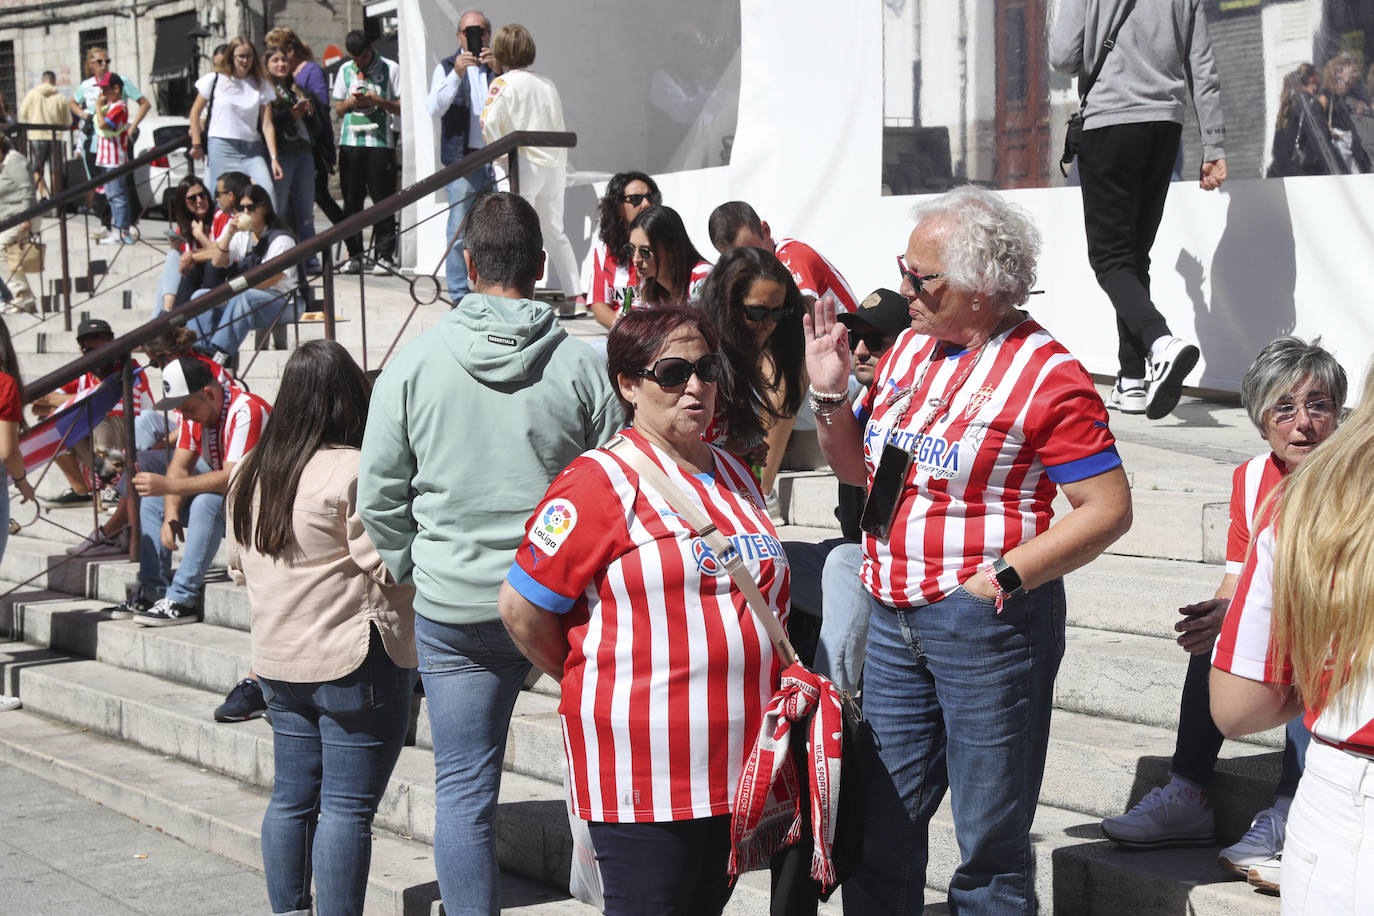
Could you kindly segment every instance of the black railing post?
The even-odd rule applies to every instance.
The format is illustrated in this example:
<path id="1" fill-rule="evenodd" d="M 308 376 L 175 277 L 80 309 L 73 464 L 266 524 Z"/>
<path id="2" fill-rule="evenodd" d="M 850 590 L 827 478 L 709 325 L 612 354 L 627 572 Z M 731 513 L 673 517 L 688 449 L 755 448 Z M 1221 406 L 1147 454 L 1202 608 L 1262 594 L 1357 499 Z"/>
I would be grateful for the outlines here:
<path id="1" fill-rule="evenodd" d="M 332 246 L 324 248 L 321 253 L 322 279 L 322 292 L 326 339 L 331 340 L 336 339 L 334 288 L 334 275 L 333 250 Z"/>
<path id="2" fill-rule="evenodd" d="M 140 527 L 139 496 L 132 483 L 132 478 L 136 471 L 137 450 L 133 361 L 132 354 L 126 354 L 122 362 L 122 378 L 125 437 L 125 459 L 123 477 L 125 484 L 125 493 L 122 498 L 126 501 L 130 538 L 129 558 L 136 563 L 139 559 L 140 549 Z"/>
<path id="3" fill-rule="evenodd" d="M 518 148 L 513 148 L 510 152 L 508 158 L 508 169 L 509 189 L 510 193 L 519 194 Z"/>

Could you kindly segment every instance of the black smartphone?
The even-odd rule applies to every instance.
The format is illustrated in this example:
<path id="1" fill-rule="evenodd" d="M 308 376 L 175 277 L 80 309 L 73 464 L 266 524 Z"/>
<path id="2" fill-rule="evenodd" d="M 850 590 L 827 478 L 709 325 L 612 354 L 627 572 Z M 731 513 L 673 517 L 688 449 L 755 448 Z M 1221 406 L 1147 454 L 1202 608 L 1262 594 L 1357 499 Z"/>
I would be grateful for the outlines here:
<path id="1" fill-rule="evenodd" d="M 860 528 L 881 541 L 887 542 L 913 459 L 911 453 L 889 443 L 884 446 L 861 516 Z"/>
<path id="2" fill-rule="evenodd" d="M 468 50 L 475 56 L 479 56 L 482 49 L 482 43 L 484 30 L 482 26 L 468 26 L 464 30 Z"/>

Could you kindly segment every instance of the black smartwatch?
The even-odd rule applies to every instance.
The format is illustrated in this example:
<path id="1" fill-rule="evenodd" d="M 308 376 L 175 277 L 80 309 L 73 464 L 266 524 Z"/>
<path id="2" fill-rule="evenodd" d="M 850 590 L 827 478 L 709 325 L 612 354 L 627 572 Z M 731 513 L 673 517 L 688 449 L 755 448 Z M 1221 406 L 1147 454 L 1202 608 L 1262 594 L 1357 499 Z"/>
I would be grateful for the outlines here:
<path id="1" fill-rule="evenodd" d="M 992 565 L 993 573 L 1003 593 L 1008 597 L 1013 597 L 1025 594 L 1025 589 L 1018 573 L 1004 558 L 998 558 Z"/>

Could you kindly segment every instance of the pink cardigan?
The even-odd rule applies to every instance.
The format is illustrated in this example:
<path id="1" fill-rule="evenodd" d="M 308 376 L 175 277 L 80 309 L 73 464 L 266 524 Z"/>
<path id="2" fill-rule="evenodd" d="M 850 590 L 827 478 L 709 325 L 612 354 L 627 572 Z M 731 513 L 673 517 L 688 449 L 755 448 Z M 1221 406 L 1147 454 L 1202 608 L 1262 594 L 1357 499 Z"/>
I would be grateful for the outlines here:
<path id="1" fill-rule="evenodd" d="M 251 602 L 252 662 L 255 673 L 274 680 L 302 683 L 333 681 L 359 668 L 367 655 L 371 629 L 375 626 L 391 659 L 400 667 L 417 667 L 414 633 L 413 587 L 395 584 L 362 525 L 357 509 L 358 449 L 328 447 L 315 453 L 301 475 L 293 510 L 294 542 L 280 558 L 270 558 L 235 540 L 230 520 L 229 568 L 236 583 L 246 584 Z M 226 504 L 226 519 L 232 520 L 232 507 Z"/>

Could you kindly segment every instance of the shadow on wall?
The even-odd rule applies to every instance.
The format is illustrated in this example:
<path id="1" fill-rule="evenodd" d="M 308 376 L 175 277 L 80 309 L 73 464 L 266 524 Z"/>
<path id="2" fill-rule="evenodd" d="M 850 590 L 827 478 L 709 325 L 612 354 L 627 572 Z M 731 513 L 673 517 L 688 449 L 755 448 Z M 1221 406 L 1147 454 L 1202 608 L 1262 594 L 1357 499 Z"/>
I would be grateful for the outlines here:
<path id="1" fill-rule="evenodd" d="M 1239 374 L 1265 344 L 1294 330 L 1296 322 L 1295 290 L 1296 274 L 1293 228 L 1285 181 L 1254 182 L 1248 183 L 1243 193 L 1228 194 L 1227 223 L 1213 255 L 1210 274 L 1211 302 L 1206 301 L 1203 290 L 1207 269 L 1193 253 L 1181 249 L 1176 266 L 1194 308 L 1196 337 L 1209 366 L 1231 366 Z M 1204 384 L 1238 389 L 1240 379 L 1214 375 L 1210 370 L 1203 375 Z"/>

